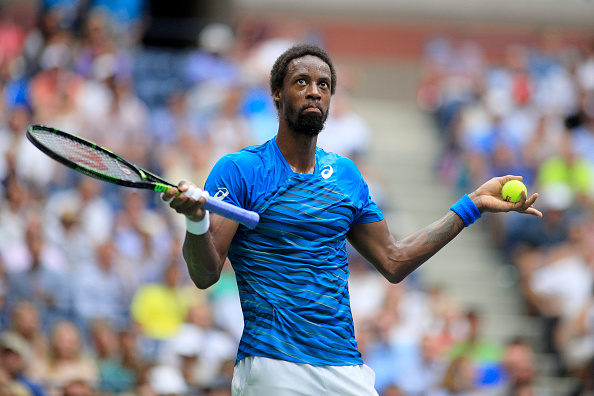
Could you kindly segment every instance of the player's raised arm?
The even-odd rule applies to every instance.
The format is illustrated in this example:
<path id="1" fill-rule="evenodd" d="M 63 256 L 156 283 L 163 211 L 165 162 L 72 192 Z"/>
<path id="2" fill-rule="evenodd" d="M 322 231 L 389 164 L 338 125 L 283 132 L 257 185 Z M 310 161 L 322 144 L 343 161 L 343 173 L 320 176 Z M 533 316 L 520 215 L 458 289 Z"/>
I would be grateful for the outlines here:
<path id="1" fill-rule="evenodd" d="M 501 193 L 502 187 L 508 180 L 521 180 L 521 177 L 508 175 L 491 179 L 473 192 L 461 198 L 442 218 L 412 234 L 398 240 L 390 234 L 385 219 L 379 222 L 358 224 L 352 227 L 348 234 L 348 238 L 352 245 L 392 283 L 398 283 L 431 257 L 454 238 L 466 227 L 478 220 L 483 212 L 504 212 L 515 211 L 542 217 L 542 213 L 532 206 L 539 195 L 534 193 L 529 199 L 523 191 L 520 201 L 514 203 L 505 201 Z"/>
<path id="2" fill-rule="evenodd" d="M 191 278 L 198 288 L 205 289 L 217 282 L 220 276 L 231 241 L 238 227 L 236 222 L 215 214 L 211 214 L 202 207 L 206 200 L 203 195 L 197 200 L 177 192 L 186 192 L 191 185 L 185 181 L 181 181 L 177 188 L 172 188 L 163 195 L 162 199 L 179 213 L 185 215 L 187 230 L 183 248 L 183 255 L 188 267 L 189 273 Z"/>

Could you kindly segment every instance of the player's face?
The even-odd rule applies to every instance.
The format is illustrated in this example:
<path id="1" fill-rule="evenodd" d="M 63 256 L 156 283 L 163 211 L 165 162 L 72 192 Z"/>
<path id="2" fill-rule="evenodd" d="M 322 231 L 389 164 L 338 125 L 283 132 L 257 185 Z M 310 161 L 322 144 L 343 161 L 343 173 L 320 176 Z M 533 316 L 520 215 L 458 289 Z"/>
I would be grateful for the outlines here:
<path id="1" fill-rule="evenodd" d="M 303 57 L 294 59 L 289 65 L 282 90 L 275 93 L 275 100 L 279 101 L 281 115 L 292 131 L 310 136 L 316 136 L 322 129 L 327 118 L 331 95 L 331 72 L 327 63 L 315 56 L 308 55 Z"/>

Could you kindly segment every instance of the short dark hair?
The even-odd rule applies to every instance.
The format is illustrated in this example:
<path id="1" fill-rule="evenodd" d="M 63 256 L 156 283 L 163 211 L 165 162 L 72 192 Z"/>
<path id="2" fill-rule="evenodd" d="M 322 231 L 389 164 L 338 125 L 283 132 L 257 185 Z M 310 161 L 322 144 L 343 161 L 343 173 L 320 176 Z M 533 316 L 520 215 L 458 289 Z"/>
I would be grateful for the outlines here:
<path id="1" fill-rule="evenodd" d="M 270 84 L 271 94 L 274 94 L 278 90 L 282 89 L 284 81 L 288 68 L 290 62 L 295 59 L 310 55 L 317 57 L 324 61 L 329 66 L 331 73 L 331 94 L 333 95 L 336 90 L 336 82 L 337 78 L 334 66 L 330 56 L 326 50 L 318 46 L 309 44 L 300 44 L 292 47 L 287 50 L 277 58 L 271 70 L 270 77 Z M 275 102 L 275 105 L 278 110 L 279 104 Z"/>

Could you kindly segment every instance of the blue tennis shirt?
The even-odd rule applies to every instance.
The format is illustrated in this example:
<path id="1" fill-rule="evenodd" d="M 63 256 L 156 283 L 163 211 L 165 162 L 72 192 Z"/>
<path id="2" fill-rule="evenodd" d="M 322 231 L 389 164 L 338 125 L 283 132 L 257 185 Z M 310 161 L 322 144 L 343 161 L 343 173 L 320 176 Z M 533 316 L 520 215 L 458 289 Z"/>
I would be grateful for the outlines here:
<path id="1" fill-rule="evenodd" d="M 214 166 L 204 186 L 210 195 L 260 214 L 260 224 L 253 230 L 240 226 L 231 244 L 228 255 L 236 274 L 244 320 L 244 329 L 238 350 L 237 361 L 247 356 L 259 356 L 299 363 L 340 366 L 363 364 L 355 339 L 348 287 L 349 270 L 346 249 L 346 234 L 352 225 L 383 220 L 383 216 L 369 194 L 369 189 L 356 166 L 350 159 L 317 148 L 315 174 L 298 174 L 293 171 L 282 155 L 274 139 L 261 145 L 252 146 L 224 157 Z"/>

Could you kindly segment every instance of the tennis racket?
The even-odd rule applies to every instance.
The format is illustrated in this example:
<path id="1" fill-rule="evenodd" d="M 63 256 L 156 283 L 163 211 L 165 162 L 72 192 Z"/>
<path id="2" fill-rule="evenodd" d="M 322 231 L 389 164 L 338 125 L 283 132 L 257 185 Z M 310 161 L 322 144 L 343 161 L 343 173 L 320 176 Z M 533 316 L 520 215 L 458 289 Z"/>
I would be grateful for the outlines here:
<path id="1" fill-rule="evenodd" d="M 27 139 L 39 149 L 53 159 L 83 174 L 107 182 L 123 186 L 162 192 L 166 192 L 169 188 L 177 186 L 122 158 L 112 152 L 85 139 L 51 127 L 40 125 L 30 125 L 26 132 Z M 259 214 L 213 198 L 206 197 L 206 201 L 203 208 L 237 222 L 251 229 L 255 228 L 259 221 Z M 198 189 L 191 187 L 184 195 L 197 200 L 201 196 Z"/>

